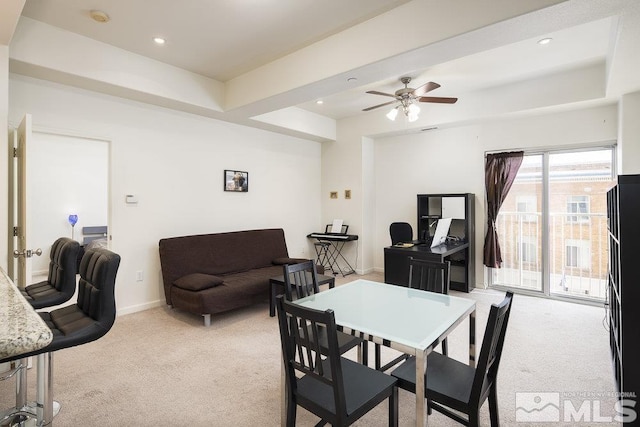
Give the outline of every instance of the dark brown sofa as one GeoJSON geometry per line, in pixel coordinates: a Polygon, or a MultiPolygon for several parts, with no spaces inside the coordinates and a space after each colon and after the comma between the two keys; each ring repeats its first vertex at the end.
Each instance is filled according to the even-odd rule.
{"type": "Polygon", "coordinates": [[[254,230],[166,238],[159,241],[159,250],[166,302],[170,306],[203,316],[205,325],[210,325],[210,315],[234,309],[268,299],[269,295],[269,279],[283,274],[283,265],[305,261],[305,259],[289,258],[283,229],[262,229],[254,230]]]}

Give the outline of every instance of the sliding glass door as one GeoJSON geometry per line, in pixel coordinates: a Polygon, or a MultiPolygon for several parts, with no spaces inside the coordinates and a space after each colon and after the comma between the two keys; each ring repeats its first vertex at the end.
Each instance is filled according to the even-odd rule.
{"type": "Polygon", "coordinates": [[[543,294],[603,301],[606,292],[605,283],[607,267],[606,214],[606,190],[613,185],[613,147],[604,147],[587,151],[542,152],[525,154],[524,160],[509,194],[502,207],[496,223],[502,250],[503,268],[490,270],[491,286],[497,286],[522,289],[543,294]]]}

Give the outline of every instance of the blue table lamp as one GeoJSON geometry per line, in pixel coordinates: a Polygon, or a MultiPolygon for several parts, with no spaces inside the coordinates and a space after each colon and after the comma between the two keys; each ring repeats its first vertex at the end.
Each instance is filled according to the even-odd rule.
{"type": "Polygon", "coordinates": [[[74,237],[74,227],[78,220],[78,215],[76,214],[71,214],[70,216],[69,214],[68,220],[72,227],[72,240],[74,237]]]}

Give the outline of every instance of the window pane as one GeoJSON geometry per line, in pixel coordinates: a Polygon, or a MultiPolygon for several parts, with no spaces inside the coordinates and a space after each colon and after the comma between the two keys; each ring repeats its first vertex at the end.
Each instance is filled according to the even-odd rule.
{"type": "Polygon", "coordinates": [[[584,152],[549,153],[549,251],[551,293],[600,299],[604,300],[608,257],[606,234],[606,191],[612,184],[612,152],[609,148],[584,152]]]}

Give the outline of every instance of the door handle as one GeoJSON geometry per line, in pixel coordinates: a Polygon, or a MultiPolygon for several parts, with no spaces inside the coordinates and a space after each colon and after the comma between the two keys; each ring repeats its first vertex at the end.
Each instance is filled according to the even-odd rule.
{"type": "Polygon", "coordinates": [[[24,257],[29,258],[35,255],[40,256],[42,255],[42,251],[41,248],[37,248],[39,249],[33,250],[29,249],[20,251],[16,250],[14,250],[13,254],[14,258],[24,257]]]}

